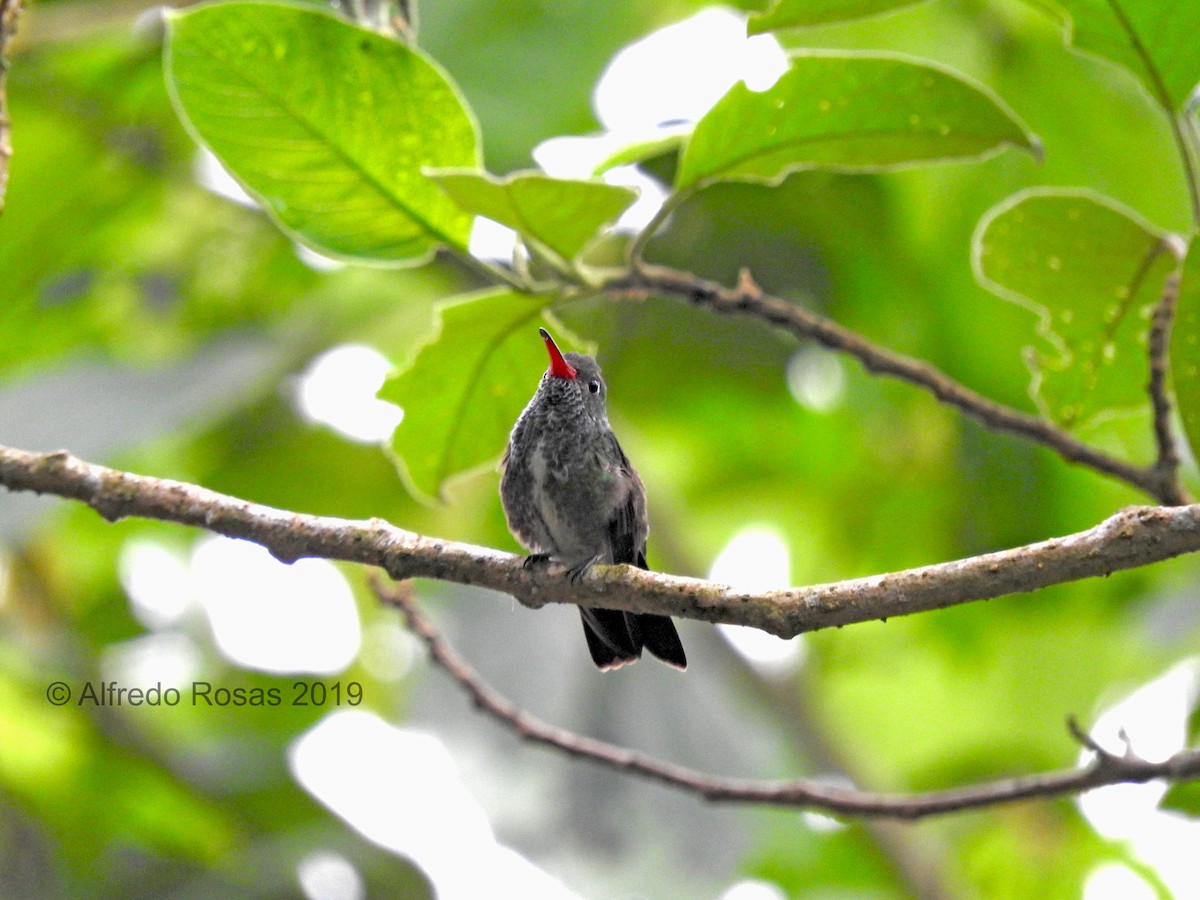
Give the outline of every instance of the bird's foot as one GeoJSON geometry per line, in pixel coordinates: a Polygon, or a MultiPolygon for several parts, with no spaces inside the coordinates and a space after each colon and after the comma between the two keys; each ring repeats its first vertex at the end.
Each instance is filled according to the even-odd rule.
{"type": "Polygon", "coordinates": [[[575,565],[568,569],[568,578],[573,583],[578,583],[584,575],[601,557],[597,554],[575,565]]]}
{"type": "Polygon", "coordinates": [[[547,553],[537,553],[526,556],[521,567],[524,569],[530,569],[537,565],[543,564],[551,560],[551,555],[547,553]]]}

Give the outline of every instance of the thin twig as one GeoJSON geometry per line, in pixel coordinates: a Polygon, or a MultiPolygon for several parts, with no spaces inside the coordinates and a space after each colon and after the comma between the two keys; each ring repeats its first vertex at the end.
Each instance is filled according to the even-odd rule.
{"type": "Polygon", "coordinates": [[[1154,467],[1162,486],[1164,502],[1176,505],[1186,503],[1187,497],[1178,481],[1179,457],[1171,425],[1171,403],[1168,395],[1169,353],[1171,331],[1180,287],[1180,278],[1177,272],[1167,279],[1163,293],[1154,311],[1148,337],[1148,352],[1150,364],[1148,391],[1152,406],[1157,455],[1154,467]]]}
{"type": "Polygon", "coordinates": [[[764,293],[746,271],[741,274],[737,287],[731,288],[677,269],[638,262],[631,272],[605,283],[604,290],[611,296],[642,299],[650,295],[674,296],[717,312],[750,315],[782,329],[801,339],[813,340],[830,349],[852,355],[870,372],[892,376],[922,389],[993,430],[1016,434],[1050,449],[1069,462],[1080,464],[1129,483],[1166,504],[1180,503],[1181,488],[1164,486],[1157,466],[1139,467],[1093,448],[1047,420],[1000,404],[969,388],[924,361],[905,356],[873,343],[855,332],[786,300],[764,293]]]}
{"type": "MultiPolygon", "coordinates": [[[[495,691],[451,649],[431,622],[420,613],[406,584],[390,589],[374,578],[371,585],[381,600],[400,609],[411,631],[423,641],[433,662],[449,674],[470,697],[475,706],[523,738],[624,773],[643,777],[696,794],[707,800],[809,809],[840,815],[913,820],[937,814],[987,807],[1026,799],[1059,797],[1117,783],[1141,783],[1156,779],[1185,780],[1200,777],[1200,751],[1186,750],[1158,764],[1132,756],[1098,755],[1096,763],[1083,768],[992,781],[949,790],[912,794],[873,793],[830,785],[816,780],[761,781],[708,775],[544,723],[495,691]]],[[[1092,740],[1075,726],[1076,737],[1085,743],[1092,740]]]]}
{"type": "Polygon", "coordinates": [[[1098,760],[1113,756],[1098,743],[1090,734],[1083,730],[1074,716],[1068,716],[1067,721],[1067,728],[1072,737],[1085,749],[1096,754],[1098,760]]]}
{"type": "Polygon", "coordinates": [[[628,566],[595,566],[576,584],[557,566],[524,568],[524,556],[408,532],[379,519],[354,520],[306,515],[259,505],[182,482],[140,476],[78,460],[65,451],[42,454],[0,447],[0,484],[12,490],[54,494],[85,502],[110,521],[131,516],[174,522],[257,543],[286,563],[306,556],[377,565],[398,580],[423,577],[488,588],[511,595],[532,608],[555,602],[655,613],[755,627],[783,637],[816,630],[944,608],[1135,568],[1200,550],[1200,505],[1173,507],[1128,507],[1086,531],[993,553],[887,574],[820,585],[747,593],[719,583],[646,571],[628,566]]]}
{"type": "Polygon", "coordinates": [[[9,162],[12,156],[11,127],[8,111],[6,88],[8,64],[7,52],[9,40],[16,32],[17,20],[21,10],[21,0],[0,0],[0,212],[4,210],[9,171],[9,162]]]}

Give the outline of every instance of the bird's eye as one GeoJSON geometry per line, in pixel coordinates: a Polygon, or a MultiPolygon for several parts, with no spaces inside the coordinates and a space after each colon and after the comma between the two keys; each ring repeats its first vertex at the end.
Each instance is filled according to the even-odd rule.
{"type": "Polygon", "coordinates": [[[600,382],[595,379],[588,382],[588,389],[590,393],[594,394],[598,394],[600,391],[600,382]]]}

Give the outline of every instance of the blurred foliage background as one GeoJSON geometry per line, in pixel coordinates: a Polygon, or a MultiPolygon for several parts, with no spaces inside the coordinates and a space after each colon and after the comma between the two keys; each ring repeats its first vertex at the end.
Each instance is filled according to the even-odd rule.
{"type": "MultiPolygon", "coordinates": [[[[1017,805],[904,826],[833,822],[792,812],[721,807],[529,748],[472,712],[454,687],[422,664],[391,613],[368,596],[362,571],[346,567],[362,647],[335,670],[241,662],[217,641],[211,613],[193,601],[197,533],[134,520],[113,525],[64,501],[0,496],[0,896],[155,896],[455,896],[417,849],[385,840],[297,776],[297,740],[348,704],[292,707],[295,682],[362,684],[360,712],[440,740],[496,840],[550,874],[545,896],[718,896],[751,878],[772,897],[1078,897],[1099,865],[1116,862],[1152,897],[1170,888],[1132,845],[1097,827],[1073,799],[1017,805]],[[261,708],[51,706],[44,696],[50,682],[168,683],[282,690],[283,705],[261,708]],[[149,545],[179,559],[179,612],[165,621],[138,611],[122,561],[149,545]]],[[[434,302],[476,286],[469,271],[447,260],[413,270],[312,267],[262,214],[208,191],[196,181],[197,151],[167,100],[158,19],[128,0],[43,0],[23,14],[7,80],[16,151],[0,239],[0,442],[187,481],[281,508],[346,517],[381,516],[407,529],[512,550],[491,470],[454,482],[448,503],[433,508],[410,500],[385,454],[301,415],[297,388],[312,359],[341,344],[366,345],[400,364],[431,334],[434,302]]],[[[708,771],[757,777],[829,775],[875,790],[925,790],[1074,764],[1079,752],[1062,723],[1071,713],[1087,724],[1132,689],[1193,658],[1199,630],[1194,558],[1147,570],[803,639],[802,662],[782,670],[755,667],[705,624],[681,623],[692,666],[684,677],[648,662],[608,677],[590,671],[573,609],[524,610],[506,598],[439,584],[419,584],[418,595],[476,668],[500,690],[548,720],[708,771]]],[[[1016,439],[987,432],[920,393],[838,360],[833,398],[814,405],[790,390],[817,353],[750,320],[720,319],[666,300],[624,305],[589,300],[560,310],[564,324],[599,347],[615,428],[649,488],[653,568],[706,577],[722,549],[749,526],[779,536],[792,584],[830,581],[967,556],[1088,527],[1116,509],[1148,498],[1016,439]]],[[[795,46],[889,49],[941,62],[992,87],[1044,142],[1045,161],[1007,152],[985,162],[866,176],[798,173],[777,188],[718,184],[687,204],[650,248],[650,257],[730,284],[744,265],[767,290],[800,302],[1009,404],[1033,411],[1022,348],[1034,341],[1034,316],[975,284],[967,248],[978,217],[1013,190],[1038,185],[1093,187],[1129,205],[1162,229],[1188,231],[1187,198],[1167,128],[1129,74],[1064,49],[1060,22],[1017,0],[939,0],[880,19],[787,34],[795,46]]],[[[479,117],[490,171],[528,168],[540,140],[595,130],[589,92],[624,44],[703,8],[701,3],[441,0],[421,7],[420,43],[456,80],[479,117]]],[[[477,808],[418,800],[362,779],[355,789],[397,821],[416,815],[470,869],[477,808]]],[[[1086,436],[1113,452],[1148,459],[1148,437],[1110,422],[1086,436]]],[[[369,771],[348,744],[342,774],[369,771]]]]}

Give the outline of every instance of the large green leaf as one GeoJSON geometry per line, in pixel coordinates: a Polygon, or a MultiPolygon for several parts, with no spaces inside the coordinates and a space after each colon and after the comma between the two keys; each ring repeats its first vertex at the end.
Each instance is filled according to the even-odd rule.
{"type": "Polygon", "coordinates": [[[1176,313],[1172,329],[1171,348],[1171,368],[1174,391],[1184,429],[1194,455],[1200,455],[1200,239],[1193,239],[1182,269],[1176,313]]]}
{"type": "Polygon", "coordinates": [[[780,29],[815,26],[877,16],[926,1],[922,0],[779,0],[767,11],[753,14],[748,21],[747,29],[749,34],[757,34],[780,29]]]}
{"type": "Polygon", "coordinates": [[[939,66],[890,55],[807,53],[793,57],[789,69],[770,89],[755,93],[743,83],[736,84],[697,124],[683,154],[676,185],[681,191],[715,180],[777,181],[795,170],[819,168],[846,171],[874,171],[929,162],[988,156],[1009,145],[1036,151],[1036,142],[1012,112],[986,88],[939,66]]]}
{"type": "Polygon", "coordinates": [[[1048,2],[1069,19],[1068,40],[1081,51],[1096,55],[1130,70],[1159,102],[1172,111],[1181,109],[1200,80],[1200,54],[1196,49],[1197,37],[1200,33],[1200,4],[1190,0],[1046,0],[1036,0],[1035,5],[1044,6],[1048,2]]]}
{"type": "Polygon", "coordinates": [[[605,225],[613,221],[631,205],[638,195],[632,188],[605,184],[601,182],[557,179],[539,172],[517,173],[501,179],[476,171],[430,171],[429,175],[466,211],[491,219],[517,231],[522,237],[541,245],[566,261],[574,259],[605,225]]]}
{"type": "Polygon", "coordinates": [[[1082,425],[1104,412],[1147,407],[1146,385],[1149,371],[1146,337],[1150,312],[1161,296],[1166,279],[1177,264],[1165,234],[1115,202],[1089,192],[1062,190],[1030,190],[1013,196],[984,215],[973,239],[973,261],[978,281],[1001,296],[1031,308],[1040,315],[1039,331],[1053,349],[1030,352],[1029,360],[1034,376],[1034,389],[1044,414],[1066,426],[1082,425]]]}
{"type": "Polygon", "coordinates": [[[252,2],[233,2],[170,13],[166,63],[169,86],[181,116],[195,134],[284,228],[300,240],[329,255],[390,263],[410,263],[426,259],[439,244],[465,248],[472,220],[421,172],[424,166],[478,166],[479,150],[475,122],[455,87],[435,64],[416,50],[313,9],[252,2]]]}
{"type": "MultiPolygon", "coordinates": [[[[533,394],[548,363],[545,347],[536,330],[552,298],[497,290],[451,301],[438,309],[439,328],[434,338],[421,349],[410,366],[389,378],[377,396],[404,409],[404,418],[393,434],[392,445],[407,487],[418,497],[429,499],[440,497],[444,483],[452,477],[496,461],[517,418],[533,394]]],[[[550,324],[557,340],[564,349],[579,346],[558,324],[550,324]]]]}

